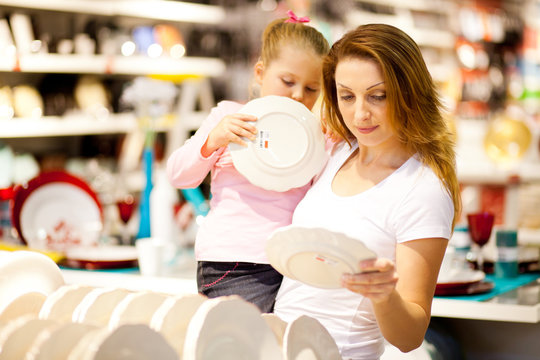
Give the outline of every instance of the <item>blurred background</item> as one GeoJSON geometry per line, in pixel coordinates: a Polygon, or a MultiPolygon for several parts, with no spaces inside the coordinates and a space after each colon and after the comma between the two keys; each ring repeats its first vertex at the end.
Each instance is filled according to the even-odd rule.
{"type": "MultiPolygon", "coordinates": [[[[154,184],[169,153],[184,142],[196,129],[211,107],[224,98],[244,102],[249,99],[253,65],[258,57],[261,32],[270,20],[284,16],[289,8],[300,16],[310,16],[312,22],[332,43],[348,30],[365,23],[388,23],[403,29],[417,41],[447,108],[447,120],[455,132],[458,154],[458,173],[461,184],[465,213],[488,209],[496,214],[495,226],[519,229],[519,242],[540,245],[540,0],[338,0],[210,0],[204,1],[40,0],[0,1],[0,188],[5,189],[27,182],[41,171],[62,170],[82,177],[99,196],[105,215],[104,233],[118,235],[128,226],[130,235],[135,235],[138,228],[137,211],[123,220],[117,203],[129,195],[137,199],[145,185],[141,158],[145,142],[151,133],[155,163],[154,184]],[[126,90],[140,77],[169,82],[174,88],[174,96],[127,99],[126,90]]],[[[173,200],[163,200],[172,213],[176,237],[183,233],[186,246],[192,243],[194,234],[188,230],[198,215],[204,215],[208,186],[206,181],[189,202],[190,194],[167,188],[163,194],[173,194],[173,200]]],[[[3,191],[2,200],[9,199],[10,191],[3,191]]],[[[462,216],[457,227],[467,224],[462,216]]]]}

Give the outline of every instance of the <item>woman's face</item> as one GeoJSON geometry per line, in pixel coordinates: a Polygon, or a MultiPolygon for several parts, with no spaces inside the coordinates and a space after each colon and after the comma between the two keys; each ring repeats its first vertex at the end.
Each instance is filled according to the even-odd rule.
{"type": "Polygon", "coordinates": [[[359,144],[371,147],[382,145],[392,142],[397,138],[389,122],[387,111],[386,89],[380,67],[375,61],[350,57],[338,62],[335,73],[335,79],[337,92],[338,106],[348,130],[357,138],[359,144]]]}
{"type": "Polygon", "coordinates": [[[281,48],[279,57],[273,60],[268,66],[259,61],[255,66],[255,78],[257,82],[261,87],[261,96],[274,95],[289,97],[304,104],[307,108],[311,110],[318,98],[322,87],[322,58],[314,52],[289,45],[281,48]]]}

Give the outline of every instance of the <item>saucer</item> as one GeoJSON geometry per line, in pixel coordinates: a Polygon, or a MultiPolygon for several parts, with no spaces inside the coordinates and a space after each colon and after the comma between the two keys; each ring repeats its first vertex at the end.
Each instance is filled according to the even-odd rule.
{"type": "Polygon", "coordinates": [[[189,324],[186,335],[182,360],[212,360],[217,359],[226,360],[249,359],[269,360],[282,359],[281,350],[272,331],[265,323],[258,308],[237,296],[221,297],[207,300],[200,306],[193,316],[189,324]]]}
{"type": "Polygon", "coordinates": [[[285,354],[285,360],[308,359],[340,360],[342,359],[335,341],[323,325],[317,320],[311,317],[303,315],[289,323],[285,332],[283,346],[283,350],[285,354]]]}
{"type": "Polygon", "coordinates": [[[55,262],[45,255],[37,252],[21,250],[10,252],[2,252],[0,264],[0,292],[0,312],[15,299],[24,294],[32,292],[40,293],[46,296],[50,295],[65,283],[63,276],[59,268],[55,262]]]}
{"type": "Polygon", "coordinates": [[[336,232],[321,228],[307,228],[290,225],[277,230],[269,238],[266,247],[266,251],[270,264],[283,275],[315,287],[331,289],[330,288],[341,288],[341,276],[345,273],[360,273],[359,263],[364,260],[377,257],[375,253],[364,245],[361,241],[336,232]]]}
{"type": "Polygon", "coordinates": [[[73,284],[69,285],[65,285],[59,288],[53,293],[47,297],[40,310],[39,315],[39,319],[48,319],[60,321],[71,321],[75,309],[86,295],[91,292],[93,288],[89,286],[85,286],[77,284],[73,284]]]}
{"type": "Polygon", "coordinates": [[[130,292],[129,290],[118,288],[96,288],[92,290],[82,299],[73,312],[72,321],[79,323],[92,324],[102,326],[106,326],[110,320],[111,315],[116,307],[130,292]]]}

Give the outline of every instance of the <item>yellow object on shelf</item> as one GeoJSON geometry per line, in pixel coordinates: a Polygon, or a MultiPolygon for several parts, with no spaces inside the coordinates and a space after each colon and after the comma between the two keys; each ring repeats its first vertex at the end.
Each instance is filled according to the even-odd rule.
{"type": "Polygon", "coordinates": [[[502,164],[512,164],[520,160],[525,154],[531,144],[532,139],[532,135],[530,130],[524,121],[504,116],[494,120],[490,126],[484,140],[484,148],[488,157],[497,163],[502,164]]]}
{"type": "Polygon", "coordinates": [[[0,241],[0,250],[7,251],[20,251],[18,250],[34,251],[45,255],[50,258],[56,263],[58,263],[66,257],[63,253],[56,251],[44,250],[31,248],[27,246],[8,243],[0,241]]]}

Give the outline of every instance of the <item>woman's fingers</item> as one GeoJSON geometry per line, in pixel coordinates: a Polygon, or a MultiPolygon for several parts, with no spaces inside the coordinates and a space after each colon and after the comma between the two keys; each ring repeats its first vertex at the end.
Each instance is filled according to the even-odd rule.
{"type": "Polygon", "coordinates": [[[367,260],[360,263],[361,272],[352,274],[348,273],[342,275],[342,286],[354,292],[375,300],[383,298],[389,295],[394,289],[398,279],[394,264],[390,259],[379,258],[377,259],[367,260]]]}

